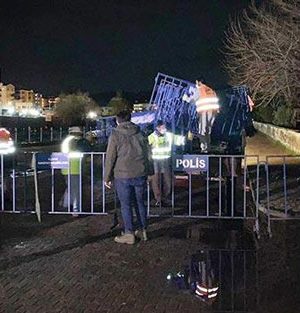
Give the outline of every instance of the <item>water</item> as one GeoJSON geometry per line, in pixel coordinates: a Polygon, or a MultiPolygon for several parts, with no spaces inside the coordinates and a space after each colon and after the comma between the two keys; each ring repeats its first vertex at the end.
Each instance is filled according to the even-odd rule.
{"type": "Polygon", "coordinates": [[[295,313],[300,312],[300,243],[299,239],[300,229],[300,223],[283,223],[274,225],[276,231],[273,239],[263,236],[257,243],[251,233],[240,226],[234,225],[233,229],[217,229],[209,227],[195,226],[175,229],[171,236],[199,242],[199,249],[187,256],[184,264],[176,271],[171,271],[165,278],[169,288],[176,293],[185,292],[202,303],[206,304],[208,310],[212,312],[250,312],[295,313]]]}

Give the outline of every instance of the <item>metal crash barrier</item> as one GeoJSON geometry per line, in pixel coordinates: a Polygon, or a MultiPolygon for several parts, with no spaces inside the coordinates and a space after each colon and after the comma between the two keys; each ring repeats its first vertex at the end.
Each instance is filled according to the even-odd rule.
{"type": "MultiPolygon", "coordinates": [[[[159,205],[154,206],[154,196],[149,184],[148,187],[148,216],[170,215],[176,217],[181,217],[209,219],[236,219],[238,220],[247,219],[255,221],[255,231],[259,232],[258,216],[259,200],[259,167],[258,156],[215,155],[186,155],[175,157],[173,161],[172,186],[171,194],[169,199],[164,199],[159,205]],[[176,169],[176,163],[184,165],[176,169]]],[[[164,179],[161,175],[160,180],[161,195],[165,195],[164,186],[164,179]]]]}
{"type": "MultiPolygon", "coordinates": [[[[266,162],[260,162],[257,156],[217,155],[181,155],[173,157],[173,170],[170,174],[171,186],[169,197],[157,205],[155,202],[151,179],[145,195],[147,202],[148,215],[152,217],[167,216],[182,218],[254,220],[254,230],[259,234],[259,211],[267,216],[268,230],[271,235],[271,222],[278,220],[295,220],[300,219],[299,209],[300,205],[300,156],[267,156],[266,162]]],[[[82,153],[76,161],[78,166],[78,175],[73,175],[70,170],[73,160],[68,158],[67,154],[53,152],[53,153],[24,152],[17,154],[13,157],[8,155],[1,155],[1,198],[0,213],[35,213],[39,215],[43,213],[58,214],[106,214],[115,210],[117,202],[115,192],[104,187],[104,171],[105,153],[98,152],[90,153],[82,153]]],[[[164,197],[164,178],[160,176],[160,190],[164,197]]]]}
{"type": "Polygon", "coordinates": [[[60,214],[106,214],[108,208],[115,203],[115,192],[105,189],[103,178],[105,154],[100,152],[90,153],[83,153],[76,160],[68,158],[68,154],[58,153],[40,153],[31,152],[27,153],[18,153],[13,165],[5,156],[1,155],[1,212],[14,213],[35,213],[39,216],[41,213],[60,214]],[[75,176],[71,170],[72,166],[72,162],[77,162],[78,172],[75,176]]]}
{"type": "MultiPolygon", "coordinates": [[[[98,152],[92,153],[82,153],[78,159],[68,159],[68,154],[58,153],[41,153],[31,152],[18,154],[14,163],[8,163],[5,156],[1,155],[1,211],[13,213],[25,212],[30,213],[73,214],[105,214],[116,207],[115,192],[105,188],[103,179],[104,171],[105,153],[98,152]],[[70,169],[72,162],[76,162],[79,170],[77,175],[73,175],[70,169]]],[[[166,206],[152,207],[152,192],[148,184],[147,203],[149,216],[169,215],[176,217],[238,219],[255,219],[256,230],[258,231],[258,196],[259,190],[257,165],[258,156],[227,156],[205,156],[206,164],[205,171],[191,172],[176,170],[172,176],[172,189],[170,203],[166,206]],[[250,181],[252,177],[254,185],[250,188],[250,181]],[[248,169],[251,163],[251,171],[248,169]]]]}
{"type": "Polygon", "coordinates": [[[271,221],[290,220],[300,220],[300,155],[274,155],[272,156],[267,156],[264,164],[264,175],[261,175],[261,181],[262,188],[260,197],[261,209],[268,217],[268,232],[272,236],[271,221]]]}

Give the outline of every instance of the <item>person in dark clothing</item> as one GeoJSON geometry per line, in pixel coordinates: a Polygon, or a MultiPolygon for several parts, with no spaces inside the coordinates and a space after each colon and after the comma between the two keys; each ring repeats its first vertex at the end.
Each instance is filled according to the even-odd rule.
{"type": "Polygon", "coordinates": [[[131,114],[127,111],[122,111],[117,116],[117,128],[113,130],[108,143],[105,167],[105,175],[104,180],[107,188],[111,188],[113,178],[117,193],[121,206],[121,210],[124,226],[124,233],[120,236],[115,237],[115,241],[119,243],[131,244],[135,244],[135,236],[143,240],[147,240],[146,228],[147,228],[146,208],[144,202],[144,193],[147,179],[150,169],[147,138],[145,138],[141,132],[139,127],[131,122],[131,114]],[[133,225],[132,210],[131,206],[133,195],[134,196],[138,207],[137,216],[139,227],[134,233],[133,225]]]}

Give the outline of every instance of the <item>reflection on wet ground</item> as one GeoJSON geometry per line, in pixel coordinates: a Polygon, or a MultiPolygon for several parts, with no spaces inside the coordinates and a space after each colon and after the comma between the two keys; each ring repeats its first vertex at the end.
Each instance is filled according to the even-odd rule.
{"type": "Polygon", "coordinates": [[[176,270],[172,269],[165,278],[168,287],[176,292],[182,292],[187,293],[194,297],[207,304],[207,309],[212,312],[266,312],[281,313],[286,312],[295,313],[300,311],[300,290],[299,286],[300,266],[300,244],[299,240],[300,224],[287,224],[277,225],[277,238],[264,238],[260,241],[255,243],[251,233],[243,231],[242,224],[231,224],[231,229],[214,229],[197,226],[176,229],[169,235],[173,237],[199,241],[199,249],[192,254],[188,255],[184,264],[176,270]]]}

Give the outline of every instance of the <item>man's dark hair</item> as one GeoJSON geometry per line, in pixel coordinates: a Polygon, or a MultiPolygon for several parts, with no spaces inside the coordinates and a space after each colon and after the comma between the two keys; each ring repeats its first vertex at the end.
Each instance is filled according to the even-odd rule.
{"type": "Polygon", "coordinates": [[[131,120],[131,115],[130,111],[126,110],[122,111],[121,111],[116,115],[116,119],[118,123],[120,123],[127,122],[131,120]]]}
{"type": "Polygon", "coordinates": [[[166,124],[161,120],[158,120],[156,123],[156,127],[157,127],[161,126],[166,124]]]}

